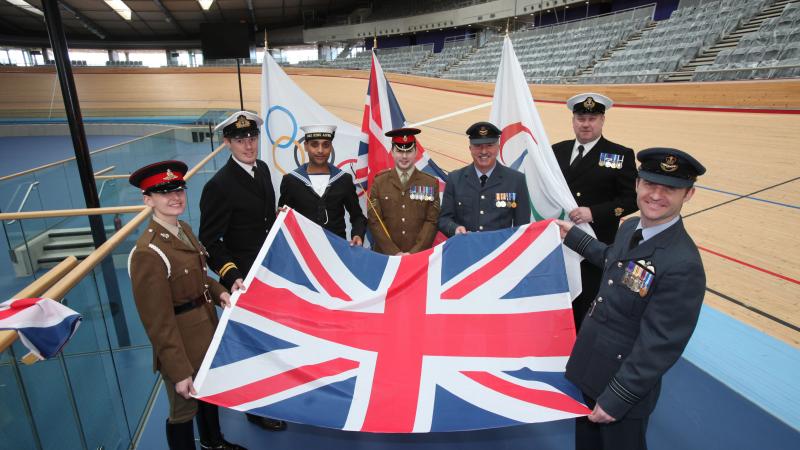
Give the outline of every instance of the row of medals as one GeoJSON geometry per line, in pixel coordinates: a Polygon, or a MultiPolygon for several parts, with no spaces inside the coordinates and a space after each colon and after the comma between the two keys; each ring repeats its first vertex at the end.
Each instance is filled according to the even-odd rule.
{"type": "Polygon", "coordinates": [[[598,161],[598,165],[601,167],[621,169],[624,157],[624,155],[610,154],[602,153],[598,161]]]}
{"type": "Polygon", "coordinates": [[[510,193],[496,193],[496,206],[503,208],[503,207],[516,208],[517,206],[516,199],[516,195],[515,191],[510,193]]]}
{"type": "Polygon", "coordinates": [[[412,186],[409,190],[409,195],[412,200],[433,201],[434,199],[434,188],[430,186],[412,186]]]}

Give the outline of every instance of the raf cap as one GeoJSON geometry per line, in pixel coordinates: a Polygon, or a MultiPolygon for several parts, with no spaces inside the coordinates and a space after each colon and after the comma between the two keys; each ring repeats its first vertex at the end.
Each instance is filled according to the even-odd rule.
{"type": "Polygon", "coordinates": [[[304,134],[304,140],[307,141],[316,139],[320,139],[333,140],[335,133],[337,127],[333,125],[309,125],[301,127],[304,134]]]}
{"type": "Polygon", "coordinates": [[[422,132],[421,130],[416,128],[400,128],[392,130],[385,133],[385,136],[392,138],[392,145],[400,151],[413,151],[416,147],[416,139],[414,136],[422,132]]]}
{"type": "Polygon", "coordinates": [[[604,114],[606,110],[610,109],[614,102],[609,98],[603,95],[595,93],[583,93],[574,96],[567,100],[567,108],[577,114],[604,114]]]}
{"type": "Polygon", "coordinates": [[[689,154],[680,150],[669,148],[650,148],[640,151],[637,155],[637,159],[641,162],[638,175],[641,178],[654,183],[680,188],[691,187],[698,177],[706,172],[705,167],[689,154]]]}
{"type": "Polygon", "coordinates": [[[130,184],[140,189],[143,194],[158,193],[166,193],[177,191],[184,190],[186,184],[184,177],[187,171],[187,165],[181,161],[169,160],[151,164],[141,168],[130,175],[129,180],[130,184]]]}
{"type": "Polygon", "coordinates": [[[465,132],[469,136],[470,144],[478,145],[483,144],[492,144],[497,142],[500,138],[501,132],[496,126],[489,122],[477,122],[469,127],[465,132]]]}
{"type": "Polygon", "coordinates": [[[254,113],[247,111],[237,111],[215,127],[214,131],[222,130],[223,137],[231,139],[259,136],[260,131],[260,127],[263,123],[262,119],[254,113]]]}

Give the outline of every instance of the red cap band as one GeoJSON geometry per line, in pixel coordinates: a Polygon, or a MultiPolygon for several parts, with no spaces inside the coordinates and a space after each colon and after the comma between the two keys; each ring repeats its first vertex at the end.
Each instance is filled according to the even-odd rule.
{"type": "Polygon", "coordinates": [[[145,178],[141,181],[139,187],[142,191],[146,191],[150,188],[159,184],[175,181],[179,181],[183,180],[184,174],[180,172],[169,170],[145,178]]]}
{"type": "Polygon", "coordinates": [[[416,141],[415,136],[411,135],[405,135],[401,136],[396,136],[392,137],[392,142],[396,144],[406,144],[415,143],[416,141]]]}

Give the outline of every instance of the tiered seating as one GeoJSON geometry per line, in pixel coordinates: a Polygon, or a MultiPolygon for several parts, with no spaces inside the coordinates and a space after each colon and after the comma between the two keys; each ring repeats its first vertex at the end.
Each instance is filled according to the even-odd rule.
{"type": "Polygon", "coordinates": [[[779,17],[769,19],[763,23],[759,30],[743,37],[735,48],[722,50],[711,65],[698,68],[692,79],[694,81],[714,81],[748,79],[768,79],[800,76],[800,3],[788,3],[779,17]]]}
{"type": "MultiPolygon", "coordinates": [[[[398,47],[376,50],[379,60],[384,71],[389,72],[408,73],[412,73],[418,64],[432,54],[433,44],[425,44],[421,45],[398,47]]],[[[369,70],[371,63],[371,51],[364,51],[357,54],[353,57],[340,57],[332,61],[316,60],[305,61],[298,63],[299,66],[308,67],[320,67],[340,69],[369,70]]]]}
{"type": "Polygon", "coordinates": [[[670,18],[659,23],[657,27],[643,34],[641,39],[614,53],[608,61],[598,63],[594,68],[593,75],[589,77],[581,77],[580,82],[593,83],[657,82],[665,78],[665,73],[673,72],[696,56],[702,48],[708,47],[758,12],[767,0],[721,0],[678,9],[674,11],[670,18]]]}
{"type": "Polygon", "coordinates": [[[415,74],[426,76],[438,77],[445,71],[468,55],[476,45],[476,39],[474,38],[451,42],[446,42],[441,52],[433,54],[431,58],[423,61],[414,71],[415,74]]]}
{"type": "Polygon", "coordinates": [[[143,66],[142,61],[106,61],[105,65],[107,66],[120,67],[128,67],[143,66]]]}
{"type": "Polygon", "coordinates": [[[414,46],[383,49],[377,49],[376,52],[384,72],[411,73],[415,70],[416,66],[431,55],[433,52],[433,44],[423,44],[414,46]]]}
{"type": "MultiPolygon", "coordinates": [[[[560,83],[564,77],[575,75],[580,68],[590,64],[608,49],[616,45],[646,25],[649,16],[626,13],[600,17],[549,27],[544,27],[528,31],[512,33],[511,38],[516,53],[528,81],[534,83],[560,83]]],[[[496,77],[502,51],[502,37],[497,37],[492,39],[470,58],[442,75],[442,78],[490,81],[496,77]]]]}

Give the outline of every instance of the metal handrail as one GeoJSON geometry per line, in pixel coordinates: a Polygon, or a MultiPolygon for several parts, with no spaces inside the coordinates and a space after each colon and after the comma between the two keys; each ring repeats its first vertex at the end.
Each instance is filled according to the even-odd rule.
{"type": "MultiPolygon", "coordinates": [[[[31,192],[35,187],[39,185],[40,181],[35,181],[30,184],[23,198],[17,211],[17,213],[20,213],[24,207],[29,197],[31,192]]],[[[9,225],[13,224],[16,220],[17,219],[13,219],[7,222],[8,226],[9,225]]]]}
{"type": "MultiPolygon", "coordinates": [[[[143,205],[138,207],[141,211],[112,236],[64,276],[52,285],[41,297],[48,298],[59,301],[90,272],[120,244],[143,222],[150,216],[152,209],[143,205]]],[[[187,180],[196,174],[200,169],[225,148],[224,144],[219,146],[191,169],[187,173],[184,177],[187,180]]],[[[17,332],[12,332],[14,337],[4,336],[4,332],[0,331],[0,353],[13,343],[17,336],[17,332]]],[[[93,215],[104,209],[106,213],[115,208],[92,208],[80,210],[84,214],[69,214],[72,215],[93,215]]],[[[79,210],[62,210],[61,213],[67,212],[71,213],[79,210]]],[[[35,362],[26,360],[27,363],[35,362]]],[[[0,214],[1,219],[4,214],[0,214]]]]}
{"type": "Polygon", "coordinates": [[[98,199],[102,197],[103,191],[106,185],[109,181],[113,181],[113,179],[104,179],[98,191],[98,199]]]}
{"type": "MultiPolygon", "coordinates": [[[[75,157],[71,157],[65,159],[53,162],[12,174],[0,177],[0,182],[36,172],[45,169],[64,163],[75,160],[75,157]]],[[[99,149],[90,152],[91,155],[110,150],[114,148],[157,135],[171,131],[180,127],[175,127],[151,133],[147,135],[136,138],[123,142],[99,149]]]]}

